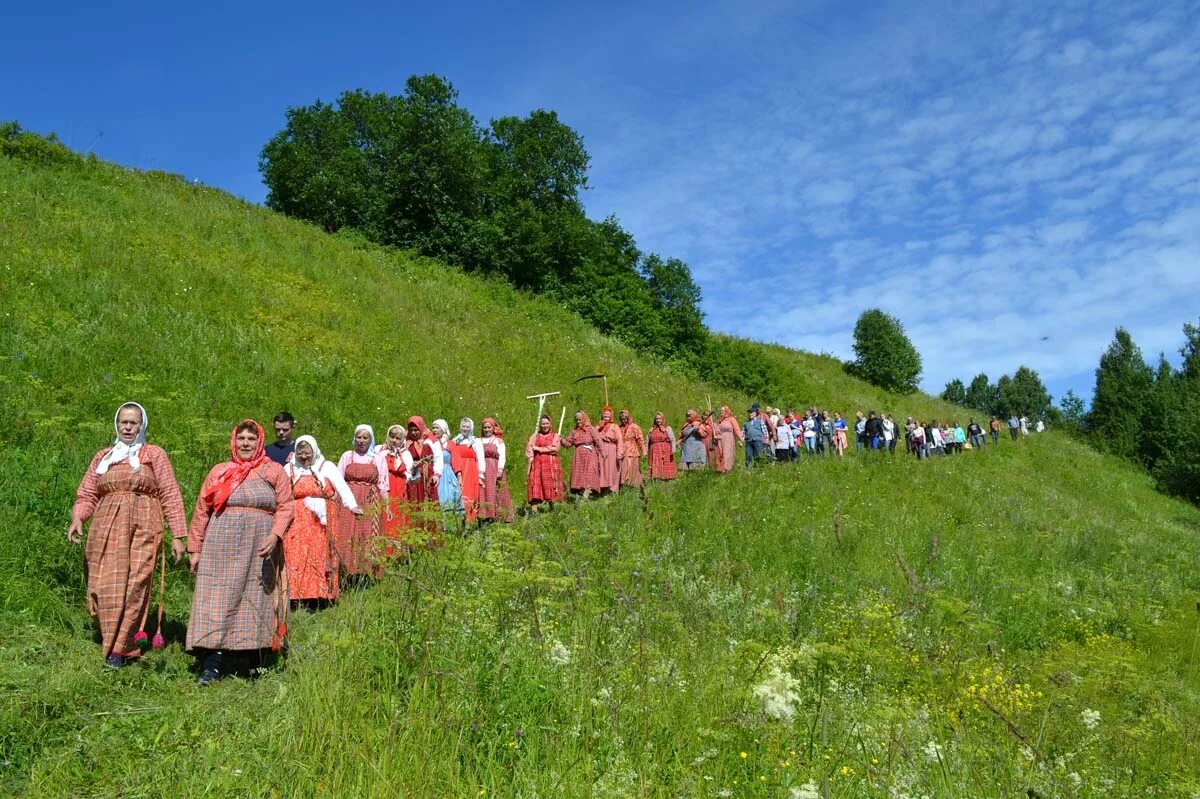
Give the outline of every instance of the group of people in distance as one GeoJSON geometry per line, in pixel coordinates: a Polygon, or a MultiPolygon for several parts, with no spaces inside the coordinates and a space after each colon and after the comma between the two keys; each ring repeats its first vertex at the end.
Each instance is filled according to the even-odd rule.
{"type": "MultiPolygon", "coordinates": [[[[187,557],[196,581],[185,645],[200,661],[199,685],[206,685],[285,645],[288,610],[300,606],[316,610],[337,599],[344,581],[380,575],[382,561],[419,547],[441,547],[445,532],[513,520],[514,508],[506,477],[507,455],[502,429],[494,417],[483,419],[478,437],[472,418],[463,418],[454,437],[442,418],[427,426],[420,415],[389,427],[381,444],[368,424],[359,425],[337,464],[326,459],[313,435],[294,437],[295,419],[285,411],[274,418],[275,443],[267,445],[263,428],[251,418],[237,423],[230,435],[230,458],[212,467],[201,486],[189,525],[170,459],[163,449],[147,442],[148,416],[141,404],[127,401],[116,410],[114,443],[95,454],[79,485],[67,537],[79,544],[90,519],[85,548],[88,611],[97,620],[106,666],[120,669],[151,645],[147,631],[155,566],[166,571],[164,532],[169,527],[175,562],[187,557]]],[[[659,412],[645,432],[627,409],[603,408],[595,425],[585,411],[576,411],[573,430],[563,436],[554,430],[550,415],[543,415],[525,447],[528,510],[533,514],[564,500],[568,492],[583,500],[643,487],[643,479],[673,480],[680,470],[733,470],[738,446],[744,446],[747,466],[811,455],[845,454],[852,433],[856,449],[894,451],[902,434],[908,451],[920,458],[984,445],[989,431],[996,444],[1001,424],[994,417],[986,430],[972,419],[967,429],[909,420],[899,429],[888,414],[858,413],[853,422],[817,409],[786,413],[754,404],[741,422],[726,405],[718,413],[689,410],[678,434],[659,412]],[[569,475],[564,474],[561,452],[573,451],[569,475]]],[[[159,626],[152,645],[162,647],[162,578],[160,573],[159,626]]],[[[1009,430],[1029,431],[1014,417],[1009,430]]]]}

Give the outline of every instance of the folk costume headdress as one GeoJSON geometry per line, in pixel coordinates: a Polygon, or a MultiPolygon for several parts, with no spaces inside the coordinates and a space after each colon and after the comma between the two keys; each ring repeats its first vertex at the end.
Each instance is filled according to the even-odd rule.
{"type": "Polygon", "coordinates": [[[117,435],[112,448],[97,465],[95,473],[101,475],[105,474],[111,465],[124,461],[128,461],[130,468],[135,472],[140,469],[140,461],[138,453],[146,443],[146,433],[148,425],[148,417],[143,407],[135,402],[126,402],[119,406],[114,416],[114,429],[117,435]],[[141,414],[142,424],[138,435],[132,443],[127,445],[120,439],[119,418],[121,411],[127,408],[137,408],[141,414]]]}

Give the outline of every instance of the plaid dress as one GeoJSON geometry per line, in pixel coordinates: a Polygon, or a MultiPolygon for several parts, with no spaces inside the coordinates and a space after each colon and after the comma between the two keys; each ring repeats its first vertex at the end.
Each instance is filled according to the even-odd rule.
{"type": "Polygon", "coordinates": [[[577,427],[567,436],[562,439],[562,445],[566,447],[576,447],[570,471],[570,480],[569,487],[572,493],[581,493],[585,491],[597,492],[601,489],[600,463],[592,428],[585,429],[577,427]]]}
{"type": "Polygon", "coordinates": [[[672,449],[672,439],[665,428],[653,427],[649,435],[649,472],[652,479],[670,480],[676,478],[677,470],[672,449]]]}
{"type": "MultiPolygon", "coordinates": [[[[200,537],[200,542],[190,541],[189,547],[198,547],[200,558],[187,637],[187,649],[256,650],[270,647],[279,624],[283,621],[287,598],[280,596],[279,576],[283,565],[280,547],[270,559],[259,557],[258,550],[268,536],[286,531],[292,517],[293,503],[291,485],[280,467],[272,462],[256,469],[231,493],[224,511],[215,514],[207,505],[202,488],[192,526],[192,538],[200,537]]],[[[215,469],[206,481],[205,486],[220,473],[215,469]]]]}
{"type": "Polygon", "coordinates": [[[483,445],[484,461],[484,478],[478,511],[478,518],[484,520],[498,520],[509,524],[513,521],[514,513],[511,497],[504,474],[499,470],[499,449],[492,441],[483,445]]]}
{"type": "Polygon", "coordinates": [[[344,469],[344,478],[359,505],[365,512],[361,519],[339,504],[339,516],[335,539],[342,570],[345,574],[358,575],[378,572],[376,561],[376,546],[381,534],[381,517],[382,497],[378,488],[379,470],[374,464],[351,463],[344,469]]]}
{"type": "Polygon", "coordinates": [[[549,447],[554,446],[559,436],[553,432],[546,434],[537,433],[531,438],[527,449],[530,459],[529,473],[527,484],[527,500],[531,505],[543,502],[561,502],[564,497],[564,481],[561,461],[557,453],[533,453],[532,446],[549,447]]]}
{"type": "Polygon", "coordinates": [[[102,450],[93,460],[77,492],[76,515],[91,522],[85,548],[88,609],[99,625],[104,655],[115,654],[133,658],[141,655],[133,637],[144,627],[149,611],[153,575],[164,532],[164,510],[174,533],[182,537],[186,530],[182,497],[165,450],[146,444],[140,453],[141,467],[135,472],[126,461],[113,464],[103,476],[95,473],[96,466],[109,450],[102,450]]]}

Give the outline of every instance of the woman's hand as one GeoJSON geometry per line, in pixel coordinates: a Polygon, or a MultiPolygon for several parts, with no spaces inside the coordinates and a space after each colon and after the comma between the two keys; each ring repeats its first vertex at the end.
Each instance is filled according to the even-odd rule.
{"type": "MultiPolygon", "coordinates": [[[[363,518],[365,514],[363,509],[361,507],[355,508],[352,512],[355,517],[359,519],[363,518]]],[[[387,513],[388,521],[392,521],[393,515],[389,509],[387,513]]]]}
{"type": "Polygon", "coordinates": [[[73,518],[66,534],[68,541],[73,544],[77,544],[81,543],[83,531],[83,522],[77,518],[73,518]]]}
{"type": "Polygon", "coordinates": [[[197,574],[199,563],[200,565],[201,554],[197,553],[193,554],[189,553],[189,572],[194,575],[197,574]]]}
{"type": "Polygon", "coordinates": [[[179,538],[173,538],[172,540],[171,549],[175,564],[181,563],[186,552],[186,545],[183,539],[179,538]]]}
{"type": "Polygon", "coordinates": [[[258,551],[259,556],[265,559],[270,558],[274,552],[280,540],[275,534],[270,534],[260,547],[258,551]]]}

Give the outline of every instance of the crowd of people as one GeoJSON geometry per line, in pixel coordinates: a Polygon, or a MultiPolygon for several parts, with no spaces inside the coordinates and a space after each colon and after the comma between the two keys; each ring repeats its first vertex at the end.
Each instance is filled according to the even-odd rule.
{"type": "MultiPolygon", "coordinates": [[[[162,647],[162,595],[166,561],[164,534],[169,527],[174,561],[187,560],[196,580],[185,645],[199,659],[199,685],[207,685],[235,671],[233,663],[285,646],[288,611],[301,606],[316,611],[337,599],[344,583],[379,576],[384,561],[420,547],[437,549],[447,533],[515,519],[514,506],[506,477],[507,451],[503,430],[495,418],[483,418],[478,435],[472,418],[461,419],[454,436],[443,418],[428,426],[420,415],[388,428],[382,443],[368,424],[359,425],[336,464],[326,459],[313,435],[295,436],[295,418],[283,411],[274,418],[275,443],[267,444],[264,429],[252,419],[242,420],[230,433],[230,458],[212,468],[202,483],[189,525],[170,459],[163,449],[147,442],[148,416],[142,405],[129,401],[116,409],[114,443],[96,453],[79,484],[67,538],[79,544],[89,521],[85,551],[88,610],[98,623],[105,665],[116,670],[139,657],[148,646],[162,647]],[[159,626],[152,643],[147,631],[156,563],[160,567],[159,626]]],[[[536,514],[574,495],[579,501],[642,488],[645,480],[670,481],[681,471],[711,469],[724,474],[734,469],[742,447],[747,468],[817,457],[842,457],[849,450],[895,454],[901,440],[906,452],[922,460],[997,444],[1004,424],[995,416],[985,423],[894,422],[890,414],[858,413],[851,419],[816,408],[783,411],[754,404],[740,420],[727,405],[716,412],[688,410],[678,433],[659,412],[645,432],[628,409],[603,408],[596,423],[582,410],[575,413],[573,429],[563,435],[544,414],[524,447],[527,511],[536,514]],[[569,471],[563,471],[563,452],[572,453],[569,471]]],[[[1027,420],[1015,415],[1006,422],[1012,439],[1029,432],[1027,420]]]]}

